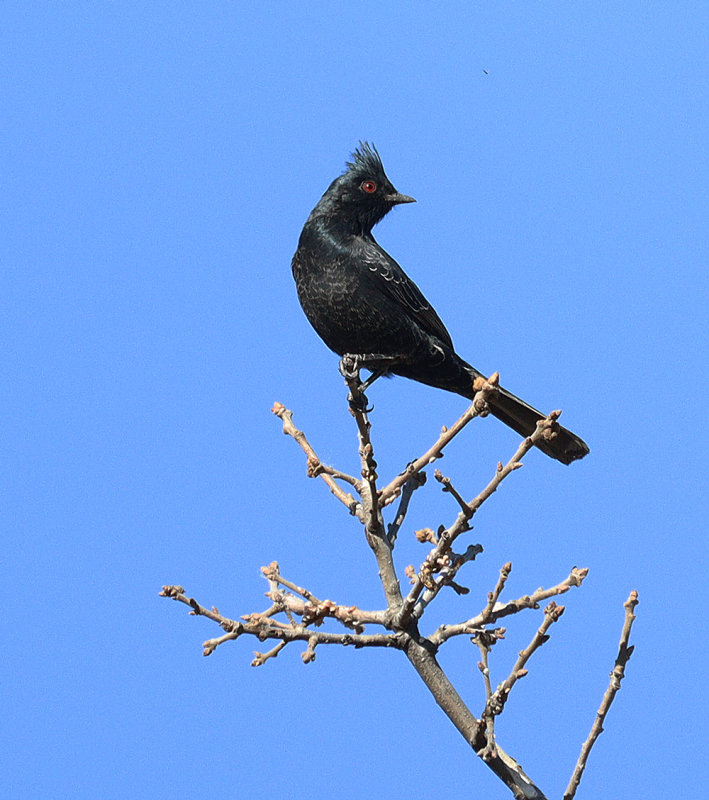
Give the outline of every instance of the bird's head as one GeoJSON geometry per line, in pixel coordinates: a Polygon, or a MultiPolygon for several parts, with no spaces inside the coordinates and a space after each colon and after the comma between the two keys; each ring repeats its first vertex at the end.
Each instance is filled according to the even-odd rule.
{"type": "Polygon", "coordinates": [[[320,205],[326,206],[326,213],[334,214],[353,223],[357,228],[367,233],[397,204],[416,202],[414,198],[398,193],[386,175],[379,155],[375,147],[367,142],[361,142],[352,155],[352,160],[348,162],[346,171],[333,182],[323,196],[320,205]]]}

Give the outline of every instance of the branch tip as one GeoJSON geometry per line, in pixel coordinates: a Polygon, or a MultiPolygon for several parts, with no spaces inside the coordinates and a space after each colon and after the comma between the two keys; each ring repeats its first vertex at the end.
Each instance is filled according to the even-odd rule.
{"type": "Polygon", "coordinates": [[[604,730],[603,724],[616,694],[621,687],[621,683],[625,675],[625,668],[635,647],[628,644],[631,630],[635,617],[634,610],[638,603],[638,592],[633,589],[624,604],[625,617],[614,667],[610,674],[610,679],[586,741],[582,745],[580,754],[566,790],[563,796],[563,800],[572,800],[579,785],[587,763],[588,758],[596,740],[604,730]]]}

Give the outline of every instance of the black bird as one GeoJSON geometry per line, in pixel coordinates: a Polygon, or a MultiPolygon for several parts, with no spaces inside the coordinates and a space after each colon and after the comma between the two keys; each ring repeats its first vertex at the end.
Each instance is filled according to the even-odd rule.
{"type": "MultiPolygon", "coordinates": [[[[413,198],[399,193],[388,179],[376,148],[364,141],[354,152],[345,172],[333,181],[305,222],[292,263],[292,268],[301,305],[312,326],[331,350],[373,373],[366,385],[380,375],[393,373],[470,398],[474,396],[473,381],[482,374],[457,355],[447,329],[419,289],[390,255],[379,246],[372,235],[372,228],[397,204],[416,202],[413,198]]],[[[491,413],[518,433],[526,437],[534,432],[536,423],[545,416],[520,399],[501,388],[490,401],[491,413]]],[[[547,455],[566,464],[585,456],[590,450],[580,437],[560,426],[557,435],[536,445],[547,455]]]]}

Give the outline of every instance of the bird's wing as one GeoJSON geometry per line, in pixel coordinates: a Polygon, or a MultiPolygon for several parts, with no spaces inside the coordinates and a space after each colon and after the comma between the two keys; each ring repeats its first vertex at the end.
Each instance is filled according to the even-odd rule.
{"type": "Polygon", "coordinates": [[[451,337],[440,318],[417,286],[406,274],[397,262],[372,239],[365,243],[361,257],[364,264],[375,279],[377,287],[406,310],[409,315],[427,332],[453,349],[451,337]]]}

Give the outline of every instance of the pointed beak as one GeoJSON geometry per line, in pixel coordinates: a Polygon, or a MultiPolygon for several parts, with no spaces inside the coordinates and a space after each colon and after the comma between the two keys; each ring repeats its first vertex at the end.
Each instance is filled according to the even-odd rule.
{"type": "Polygon", "coordinates": [[[386,201],[392,204],[392,205],[410,203],[416,202],[416,200],[412,197],[395,192],[396,193],[390,194],[385,196],[386,201]]]}

